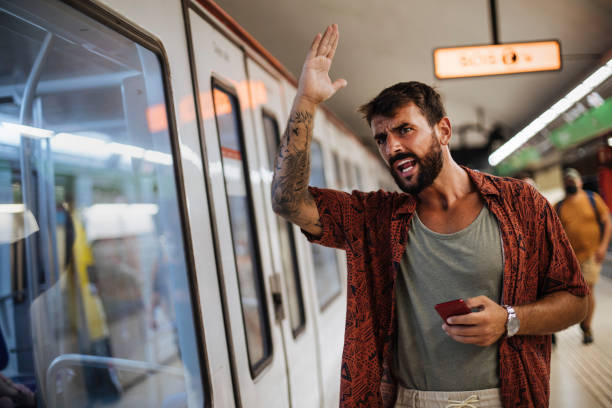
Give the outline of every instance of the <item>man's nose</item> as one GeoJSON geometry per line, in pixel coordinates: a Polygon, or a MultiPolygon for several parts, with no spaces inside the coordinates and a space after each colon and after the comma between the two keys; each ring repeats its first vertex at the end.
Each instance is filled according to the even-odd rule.
{"type": "Polygon", "coordinates": [[[387,136],[387,156],[389,157],[402,151],[401,141],[399,137],[396,136],[393,132],[389,132],[387,136]]]}

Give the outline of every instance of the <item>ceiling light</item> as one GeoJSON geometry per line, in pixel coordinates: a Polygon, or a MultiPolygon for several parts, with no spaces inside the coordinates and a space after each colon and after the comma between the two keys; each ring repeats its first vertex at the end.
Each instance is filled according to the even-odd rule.
{"type": "Polygon", "coordinates": [[[585,86],[593,88],[597,86],[609,77],[612,73],[612,66],[605,65],[601,67],[582,82],[585,86]]]}
{"type": "Polygon", "coordinates": [[[599,68],[572,90],[567,95],[552,106],[500,147],[489,156],[489,164],[495,167],[534,136],[546,126],[567,110],[571,106],[583,98],[612,75],[612,58],[607,63],[599,68]]]}
{"type": "Polygon", "coordinates": [[[592,88],[588,86],[583,83],[582,83],[568,93],[565,97],[572,105],[580,100],[592,90],[592,88]]]}
{"type": "Polygon", "coordinates": [[[553,112],[558,116],[567,110],[572,104],[568,99],[564,98],[562,98],[550,108],[548,109],[553,112]]]}

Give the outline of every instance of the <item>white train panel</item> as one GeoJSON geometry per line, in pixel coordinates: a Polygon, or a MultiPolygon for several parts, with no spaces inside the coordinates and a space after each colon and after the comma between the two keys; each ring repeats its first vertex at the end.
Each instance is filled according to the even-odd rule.
{"type": "MultiPolygon", "coordinates": [[[[0,46],[10,54],[16,76],[1,78],[0,99],[0,205],[10,209],[11,235],[0,239],[0,372],[25,386],[41,406],[82,406],[100,404],[119,406],[152,406],[335,407],[338,403],[346,298],[346,258],[344,252],[309,244],[297,228],[282,221],[272,212],[270,202],[271,164],[296,91],[283,69],[213,4],[207,2],[103,0],[99,3],[41,0],[22,3],[0,0],[0,46]],[[13,222],[15,210],[25,222],[13,222]]],[[[383,164],[321,108],[317,110],[313,140],[311,183],[320,187],[371,190],[393,183],[383,164]]]]}

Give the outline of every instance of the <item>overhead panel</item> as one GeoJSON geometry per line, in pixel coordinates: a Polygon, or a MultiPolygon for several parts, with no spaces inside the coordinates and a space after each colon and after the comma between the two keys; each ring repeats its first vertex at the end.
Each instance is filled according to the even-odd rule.
{"type": "Polygon", "coordinates": [[[606,100],[603,104],[588,111],[573,121],[552,131],[548,136],[551,142],[559,149],[565,149],[604,133],[612,129],[612,97],[606,100]]]}
{"type": "Polygon", "coordinates": [[[546,41],[515,43],[509,43],[494,45],[486,45],[459,47],[439,48],[434,50],[434,68],[436,77],[442,79],[510,74],[541,71],[552,71],[561,69],[560,43],[556,40],[546,41]]]}

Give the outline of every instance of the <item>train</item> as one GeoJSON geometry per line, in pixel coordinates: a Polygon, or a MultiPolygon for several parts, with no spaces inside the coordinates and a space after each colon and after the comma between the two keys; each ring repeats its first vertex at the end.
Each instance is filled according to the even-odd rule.
{"type": "MultiPolygon", "coordinates": [[[[277,149],[296,91],[297,81],[281,64],[214,2],[207,0],[25,0],[0,0],[0,347],[0,405],[22,407],[330,407],[338,405],[346,300],[346,260],[343,252],[308,243],[298,228],[272,212],[270,188],[277,149]]],[[[311,185],[345,190],[396,189],[382,160],[326,108],[317,110],[311,156],[311,185]]]]}

